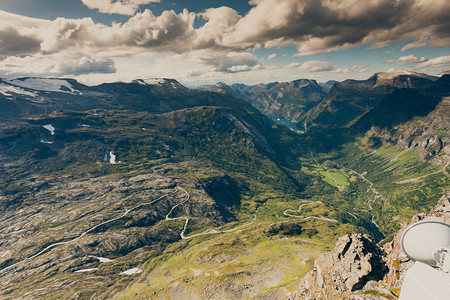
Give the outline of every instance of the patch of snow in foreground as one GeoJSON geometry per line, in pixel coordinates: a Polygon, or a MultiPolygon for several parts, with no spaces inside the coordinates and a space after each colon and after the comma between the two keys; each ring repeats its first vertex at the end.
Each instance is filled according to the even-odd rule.
{"type": "Polygon", "coordinates": [[[50,141],[46,141],[41,139],[40,142],[44,144],[52,144],[55,142],[50,141]]]}
{"type": "Polygon", "coordinates": [[[77,91],[65,80],[58,79],[36,78],[28,78],[20,81],[19,79],[8,80],[8,83],[18,86],[31,89],[42,91],[54,92],[73,93],[77,91]],[[65,90],[61,90],[61,86],[66,88],[70,91],[65,90]]]}
{"type": "Polygon", "coordinates": [[[133,268],[128,270],[127,270],[121,273],[123,275],[130,275],[137,274],[142,272],[142,270],[138,268],[133,268]]]}
{"type": "Polygon", "coordinates": [[[114,260],[102,257],[94,257],[96,258],[102,263],[106,263],[111,262],[114,260]]]}
{"type": "Polygon", "coordinates": [[[54,135],[55,133],[55,129],[52,125],[48,124],[49,125],[44,125],[43,127],[48,130],[50,131],[51,135],[54,135]]]}
{"type": "Polygon", "coordinates": [[[0,93],[6,96],[12,96],[11,92],[12,93],[25,95],[33,97],[37,97],[38,95],[32,92],[28,91],[26,91],[20,88],[15,86],[9,85],[2,83],[0,83],[0,93]]]}
{"type": "Polygon", "coordinates": [[[75,271],[75,273],[80,273],[91,272],[96,270],[99,268],[91,268],[87,269],[83,269],[75,271]]]}
{"type": "Polygon", "coordinates": [[[116,154],[115,156],[111,150],[110,153],[110,162],[111,164],[115,164],[117,163],[116,158],[116,154]]]}

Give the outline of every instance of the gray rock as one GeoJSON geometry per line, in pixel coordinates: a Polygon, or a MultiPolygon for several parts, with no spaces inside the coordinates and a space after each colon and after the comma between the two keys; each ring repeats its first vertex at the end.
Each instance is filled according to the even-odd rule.
{"type": "Polygon", "coordinates": [[[354,234],[341,237],[336,244],[334,251],[320,256],[315,263],[315,268],[306,275],[300,284],[299,290],[293,295],[292,299],[330,299],[339,298],[344,295],[348,295],[353,291],[361,289],[371,280],[381,280],[388,271],[383,258],[383,251],[376,244],[372,238],[367,235],[359,234],[354,234]]]}

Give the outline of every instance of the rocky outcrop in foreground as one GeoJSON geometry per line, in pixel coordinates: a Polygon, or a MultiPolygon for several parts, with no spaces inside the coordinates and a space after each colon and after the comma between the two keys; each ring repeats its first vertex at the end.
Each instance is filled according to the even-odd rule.
{"type": "Polygon", "coordinates": [[[450,223],[450,191],[443,195],[434,209],[428,214],[423,213],[415,216],[409,224],[404,224],[399,232],[394,235],[391,241],[385,242],[382,248],[368,235],[359,234],[345,235],[338,240],[335,248],[332,252],[321,255],[316,260],[313,269],[302,280],[298,290],[291,295],[290,300],[299,299],[317,300],[324,299],[350,299],[354,300],[387,299],[396,299],[400,293],[405,273],[414,263],[403,252],[400,245],[401,234],[409,225],[426,220],[433,220],[450,223]]]}
{"type": "Polygon", "coordinates": [[[315,262],[314,269],[308,273],[301,282],[299,288],[292,299],[337,299],[356,290],[362,289],[368,282],[380,280],[384,277],[388,270],[385,264],[383,252],[370,236],[361,234],[353,234],[341,237],[337,242],[334,251],[321,255],[315,262]]]}

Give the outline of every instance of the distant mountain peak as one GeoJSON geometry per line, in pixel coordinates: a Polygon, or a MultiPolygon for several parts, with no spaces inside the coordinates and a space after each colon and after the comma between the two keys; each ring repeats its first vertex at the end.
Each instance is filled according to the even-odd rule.
{"type": "Polygon", "coordinates": [[[138,84],[148,86],[165,86],[169,85],[176,89],[176,88],[183,87],[185,86],[183,85],[176,80],[175,79],[161,78],[149,78],[145,79],[136,79],[128,81],[121,81],[117,83],[134,84],[138,84]]]}
{"type": "Polygon", "coordinates": [[[422,73],[420,73],[412,71],[404,70],[406,71],[392,71],[375,73],[369,80],[371,79],[375,79],[376,83],[374,87],[378,86],[387,85],[393,85],[394,80],[395,80],[400,77],[406,77],[421,78],[433,81],[437,81],[438,77],[422,73]]]}
{"type": "MultiPolygon", "coordinates": [[[[70,80],[59,78],[51,78],[29,77],[25,77],[23,78],[11,79],[2,81],[6,84],[15,87],[16,93],[19,91],[19,94],[26,94],[31,95],[29,91],[25,93],[23,89],[33,90],[40,92],[60,92],[64,93],[77,94],[79,91],[75,89],[69,81],[70,80]]],[[[10,91],[15,88],[10,87],[10,91]]]]}

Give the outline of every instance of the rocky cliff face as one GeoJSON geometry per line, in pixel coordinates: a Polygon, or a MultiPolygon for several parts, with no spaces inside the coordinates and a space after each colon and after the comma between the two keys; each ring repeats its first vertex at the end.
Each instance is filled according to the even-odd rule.
{"type": "Polygon", "coordinates": [[[437,205],[429,214],[420,214],[413,217],[410,223],[403,225],[390,241],[386,242],[382,246],[375,244],[372,238],[366,235],[359,234],[345,235],[339,239],[333,251],[322,255],[315,261],[314,268],[302,280],[298,290],[291,295],[289,299],[342,299],[395,299],[399,295],[406,271],[414,264],[401,249],[400,241],[403,231],[409,226],[420,221],[433,220],[450,223],[450,191],[447,191],[441,198],[437,205]]]}
{"type": "Polygon", "coordinates": [[[250,99],[251,104],[262,112],[268,115],[283,117],[293,122],[297,122],[303,119],[303,115],[323,99],[326,93],[322,89],[315,80],[300,79],[295,81],[281,83],[271,87],[257,93],[253,90],[253,95],[250,99]]]}
{"type": "Polygon", "coordinates": [[[336,299],[361,289],[371,280],[380,281],[388,270],[385,263],[382,249],[376,245],[374,241],[370,236],[361,234],[344,235],[337,241],[335,249],[330,253],[321,255],[315,262],[314,269],[307,274],[303,279],[300,284],[299,290],[293,295],[291,299],[336,299]]]}
{"type": "Polygon", "coordinates": [[[336,128],[348,125],[354,120],[363,115],[371,109],[377,106],[383,98],[392,93],[401,89],[425,89],[438,80],[438,77],[431,76],[424,74],[412,72],[388,72],[375,74],[366,80],[346,80],[335,84],[330,91],[322,101],[307,113],[302,127],[309,129],[316,127],[321,128],[336,128]]]}
{"type": "Polygon", "coordinates": [[[292,81],[280,83],[276,82],[265,84],[261,84],[250,86],[239,84],[228,85],[224,83],[218,83],[213,86],[203,86],[198,88],[202,90],[213,91],[219,91],[223,93],[228,94],[244,99],[261,112],[275,119],[281,117],[294,122],[298,122],[303,120],[305,114],[323,99],[327,93],[315,80],[301,79],[292,81]]]}
{"type": "Polygon", "coordinates": [[[398,145],[406,149],[414,149],[419,152],[423,160],[429,160],[433,159],[437,164],[443,166],[448,165],[450,152],[450,138],[447,133],[450,132],[450,97],[444,97],[436,106],[433,111],[425,116],[419,118],[415,118],[401,124],[395,125],[389,128],[378,126],[372,126],[368,133],[371,138],[379,139],[385,143],[394,144],[398,145]]]}

